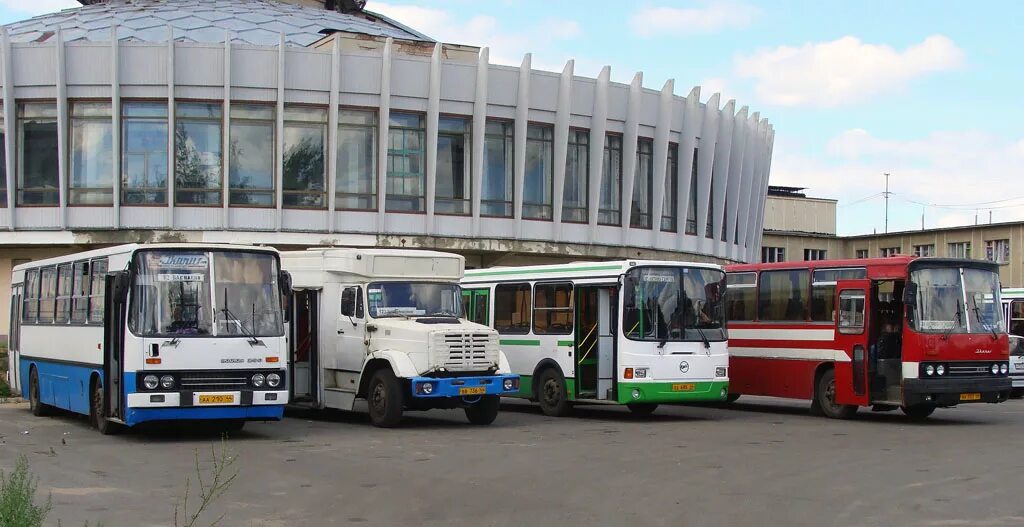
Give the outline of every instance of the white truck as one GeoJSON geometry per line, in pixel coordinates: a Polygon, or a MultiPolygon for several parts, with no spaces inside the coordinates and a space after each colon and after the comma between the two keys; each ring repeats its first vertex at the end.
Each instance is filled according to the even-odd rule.
{"type": "Polygon", "coordinates": [[[315,408],[354,410],[356,399],[365,399],[373,425],[390,428],[399,424],[403,411],[439,408],[463,408],[471,424],[491,424],[499,411],[499,396],[518,392],[520,376],[512,374],[494,329],[465,320],[460,285],[465,265],[463,256],[431,251],[388,249],[316,248],[281,253],[282,268],[291,273],[293,292],[289,342],[291,352],[289,366],[292,404],[315,408]]]}

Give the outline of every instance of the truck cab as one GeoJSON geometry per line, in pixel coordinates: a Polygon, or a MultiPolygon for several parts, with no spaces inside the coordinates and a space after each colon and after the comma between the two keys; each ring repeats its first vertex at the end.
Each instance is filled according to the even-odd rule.
{"type": "Polygon", "coordinates": [[[293,299],[289,334],[292,403],[314,408],[354,409],[357,400],[366,400],[372,424],[384,427],[397,426],[404,410],[424,410],[436,408],[462,408],[472,424],[490,424],[497,416],[500,396],[518,392],[519,376],[512,374],[500,347],[497,331],[465,319],[459,282],[464,272],[464,257],[440,252],[392,249],[320,248],[282,253],[282,267],[292,274],[293,299]]]}

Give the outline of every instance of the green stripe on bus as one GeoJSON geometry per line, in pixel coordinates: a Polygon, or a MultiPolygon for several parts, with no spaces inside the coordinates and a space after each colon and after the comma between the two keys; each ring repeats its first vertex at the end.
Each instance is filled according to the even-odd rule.
{"type": "Polygon", "coordinates": [[[508,345],[531,346],[541,346],[540,340],[526,339],[503,339],[499,341],[501,345],[508,345]]]}
{"type": "Polygon", "coordinates": [[[572,340],[558,340],[557,342],[557,346],[564,347],[573,347],[574,345],[574,341],[572,340]]]}
{"type": "Polygon", "coordinates": [[[526,275],[531,274],[558,273],[579,272],[586,271],[609,270],[618,270],[623,267],[620,265],[606,265],[602,266],[594,266],[570,268],[555,268],[540,270],[517,270],[519,269],[490,271],[470,272],[466,273],[468,277],[491,276],[522,274],[526,275]]]}

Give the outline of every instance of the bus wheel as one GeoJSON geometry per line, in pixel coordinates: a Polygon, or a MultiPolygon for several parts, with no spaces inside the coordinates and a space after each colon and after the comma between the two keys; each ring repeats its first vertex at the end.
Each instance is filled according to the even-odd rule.
{"type": "Polygon", "coordinates": [[[92,425],[103,435],[113,435],[121,431],[119,425],[108,420],[103,411],[105,394],[102,382],[97,379],[91,384],[93,385],[90,398],[90,420],[92,425]]]}
{"type": "Polygon", "coordinates": [[[650,416],[655,411],[659,404],[641,403],[627,403],[627,407],[633,415],[643,417],[650,416]]]}
{"type": "Polygon", "coordinates": [[[49,405],[41,402],[40,393],[40,388],[37,370],[33,367],[30,372],[29,387],[29,400],[31,413],[35,416],[45,416],[50,414],[51,408],[49,405]]]}
{"type": "Polygon", "coordinates": [[[828,417],[838,419],[846,419],[851,418],[857,411],[857,406],[836,404],[835,399],[836,393],[835,376],[834,369],[829,369],[823,374],[819,380],[815,396],[815,401],[822,414],[828,417]]]}
{"type": "Polygon", "coordinates": [[[564,377],[555,368],[548,368],[539,376],[537,395],[538,401],[544,414],[554,417],[562,417],[567,415],[571,408],[570,404],[566,395],[566,385],[564,377]]]}
{"type": "Polygon", "coordinates": [[[369,385],[368,394],[369,412],[372,424],[379,427],[388,428],[397,426],[401,420],[403,408],[402,391],[399,383],[393,372],[387,368],[383,368],[374,373],[369,385]]]}
{"type": "Polygon", "coordinates": [[[489,425],[495,420],[498,414],[500,405],[500,398],[496,395],[481,396],[483,397],[476,403],[465,407],[464,411],[469,422],[475,425],[489,425]]]}
{"type": "Polygon", "coordinates": [[[915,405],[913,406],[900,406],[902,412],[906,415],[908,419],[916,421],[925,419],[932,415],[936,408],[936,407],[928,405],[915,405]]]}

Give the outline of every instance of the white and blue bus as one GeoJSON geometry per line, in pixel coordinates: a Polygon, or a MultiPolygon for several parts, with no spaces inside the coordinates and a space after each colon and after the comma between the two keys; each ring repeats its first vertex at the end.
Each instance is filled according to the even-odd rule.
{"type": "Polygon", "coordinates": [[[57,408],[89,416],[91,423],[103,433],[149,421],[190,420],[219,420],[226,429],[240,429],[247,420],[280,420],[288,397],[283,297],[290,289],[290,277],[280,270],[279,254],[272,248],[232,245],[190,244],[132,244],[90,251],[18,265],[13,269],[10,350],[11,388],[29,400],[32,414],[44,415],[57,408]]]}

